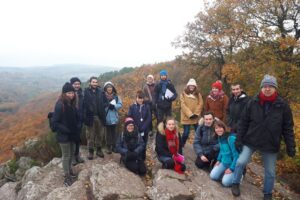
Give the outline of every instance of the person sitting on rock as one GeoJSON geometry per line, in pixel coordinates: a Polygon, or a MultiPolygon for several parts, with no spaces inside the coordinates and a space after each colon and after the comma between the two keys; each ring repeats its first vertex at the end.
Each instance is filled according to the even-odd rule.
{"type": "Polygon", "coordinates": [[[179,130],[177,124],[177,123],[173,117],[168,117],[164,124],[163,122],[159,123],[158,128],[158,132],[156,135],[156,146],[155,150],[156,150],[158,156],[158,160],[162,163],[162,167],[165,169],[173,169],[177,172],[180,173],[184,173],[186,167],[184,163],[184,157],[182,154],[182,146],[181,137],[178,131],[179,130]]]}
{"type": "Polygon", "coordinates": [[[214,123],[214,127],[216,135],[218,135],[218,140],[220,147],[220,149],[218,157],[214,167],[210,174],[211,179],[218,181],[218,180],[222,180],[222,182],[223,186],[228,187],[232,186],[233,177],[233,173],[235,168],[236,162],[239,156],[239,154],[235,147],[236,135],[236,134],[228,132],[226,132],[226,125],[220,120],[219,120],[214,123]]]}
{"type": "Polygon", "coordinates": [[[209,168],[213,166],[216,161],[219,150],[219,146],[217,138],[215,135],[214,131],[213,126],[214,121],[218,119],[214,117],[214,116],[212,112],[205,112],[203,116],[203,118],[201,118],[199,122],[199,126],[196,131],[195,137],[193,145],[194,150],[197,156],[195,163],[197,167],[201,169],[206,168],[210,169],[209,168]]]}
{"type": "Polygon", "coordinates": [[[145,175],[146,173],[146,167],[143,158],[143,154],[145,147],[145,145],[142,137],[138,131],[138,129],[135,125],[133,118],[129,117],[128,116],[125,120],[124,129],[123,133],[122,133],[117,141],[116,148],[117,152],[121,154],[121,160],[124,164],[128,170],[132,171],[133,173],[141,175],[145,175]]]}

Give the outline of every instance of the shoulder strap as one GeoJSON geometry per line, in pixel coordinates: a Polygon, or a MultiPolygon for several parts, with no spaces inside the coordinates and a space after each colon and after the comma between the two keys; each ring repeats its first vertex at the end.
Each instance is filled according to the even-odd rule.
{"type": "Polygon", "coordinates": [[[150,85],[146,84],[146,88],[149,95],[150,100],[151,102],[153,98],[152,97],[151,90],[150,92],[149,86],[150,85]]]}

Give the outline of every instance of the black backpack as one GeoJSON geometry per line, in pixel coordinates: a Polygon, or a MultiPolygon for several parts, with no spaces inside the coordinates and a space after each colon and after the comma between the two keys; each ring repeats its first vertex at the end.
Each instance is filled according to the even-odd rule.
{"type": "Polygon", "coordinates": [[[48,118],[49,126],[52,132],[55,132],[56,130],[56,128],[55,128],[53,120],[54,112],[49,112],[48,114],[48,118]]]}

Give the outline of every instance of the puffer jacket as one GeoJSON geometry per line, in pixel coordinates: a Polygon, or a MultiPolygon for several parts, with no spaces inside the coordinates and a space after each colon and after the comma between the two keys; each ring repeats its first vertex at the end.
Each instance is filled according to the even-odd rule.
{"type": "MultiPolygon", "coordinates": [[[[159,157],[163,156],[168,157],[172,157],[172,155],[170,151],[169,150],[166,138],[164,123],[162,121],[158,126],[158,131],[156,135],[156,145],[155,150],[158,156],[159,157]]],[[[177,133],[179,140],[179,148],[178,153],[182,154],[182,143],[180,134],[177,131],[177,133]]],[[[176,130],[178,131],[178,126],[176,126],[176,130]]]]}
{"type": "Polygon", "coordinates": [[[282,97],[278,96],[271,106],[270,110],[266,115],[264,112],[264,108],[260,104],[258,95],[257,95],[247,103],[246,107],[243,111],[242,115],[241,120],[238,126],[238,135],[237,139],[242,141],[242,143],[251,147],[259,150],[265,152],[275,153],[279,151],[280,147],[280,143],[283,136],[286,145],[287,153],[295,152],[295,139],[293,127],[294,126],[292,113],[290,108],[288,104],[282,97]]]}
{"type": "Polygon", "coordinates": [[[202,97],[200,93],[196,96],[191,94],[189,95],[184,92],[182,92],[181,96],[180,94],[181,108],[181,124],[185,125],[196,124],[200,118],[203,107],[203,101],[202,97]],[[194,114],[195,114],[199,116],[200,117],[192,119],[188,118],[190,117],[194,114]]]}

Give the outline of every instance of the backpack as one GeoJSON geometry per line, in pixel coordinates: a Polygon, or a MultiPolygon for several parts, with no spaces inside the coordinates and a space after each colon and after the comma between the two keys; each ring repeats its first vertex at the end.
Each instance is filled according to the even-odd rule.
{"type": "Polygon", "coordinates": [[[48,117],[49,126],[52,132],[55,132],[56,130],[56,128],[55,128],[53,120],[54,112],[49,112],[47,117],[48,117]]]}

